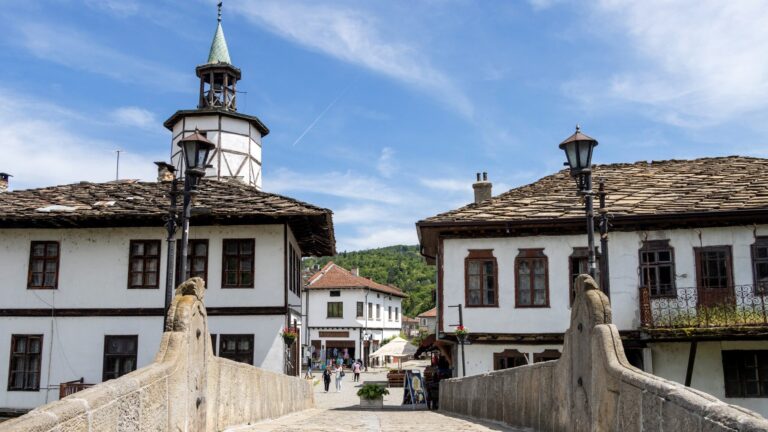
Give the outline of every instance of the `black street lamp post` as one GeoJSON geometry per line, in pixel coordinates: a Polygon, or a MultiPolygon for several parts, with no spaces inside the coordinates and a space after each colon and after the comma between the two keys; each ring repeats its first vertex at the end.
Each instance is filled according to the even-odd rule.
{"type": "MultiPolygon", "coordinates": [[[[461,351],[462,369],[462,377],[466,376],[465,348],[464,348],[466,339],[466,335],[456,336],[459,342],[461,351]]],[[[464,329],[463,316],[463,307],[461,303],[456,305],[448,305],[447,307],[452,307],[458,308],[459,320],[458,328],[464,329]]]]}
{"type": "MultiPolygon", "coordinates": [[[[179,262],[179,279],[185,279],[187,274],[187,264],[189,224],[191,213],[192,196],[196,193],[195,189],[199,181],[204,175],[209,152],[216,147],[197,128],[194,133],[180,140],[178,144],[182,152],[183,163],[186,168],[184,174],[183,204],[181,219],[182,235],[179,262]]],[[[166,217],[166,226],[168,233],[167,243],[168,242],[166,278],[165,308],[166,316],[172,300],[174,285],[175,232],[178,226],[177,207],[177,199],[179,194],[178,185],[179,180],[175,177],[171,182],[170,201],[169,213],[166,217]]],[[[169,165],[168,169],[173,171],[173,167],[169,165]]]]}
{"type": "Polygon", "coordinates": [[[562,142],[559,146],[566,154],[567,160],[566,165],[570,166],[570,173],[577,183],[578,191],[580,195],[584,196],[588,239],[588,271],[590,276],[596,278],[596,267],[594,237],[594,216],[593,199],[594,193],[592,190],[591,161],[594,147],[599,144],[596,140],[582,133],[579,126],[577,124],[575,133],[562,142]]]}

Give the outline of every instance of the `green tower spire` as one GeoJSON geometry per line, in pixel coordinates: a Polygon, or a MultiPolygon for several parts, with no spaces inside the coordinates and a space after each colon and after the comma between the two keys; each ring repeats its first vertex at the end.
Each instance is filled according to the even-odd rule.
{"type": "Polygon", "coordinates": [[[211,46],[207,64],[211,64],[222,63],[231,64],[231,62],[227,46],[221,22],[222,18],[221,8],[222,10],[222,5],[221,1],[218,5],[218,25],[211,46]]]}

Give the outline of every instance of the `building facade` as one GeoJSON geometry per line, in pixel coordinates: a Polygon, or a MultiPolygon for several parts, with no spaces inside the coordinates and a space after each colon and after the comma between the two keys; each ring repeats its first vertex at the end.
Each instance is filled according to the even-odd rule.
{"type": "Polygon", "coordinates": [[[436,332],[437,314],[437,308],[433,308],[422,313],[417,316],[418,324],[420,333],[428,334],[432,334],[436,332]]]}
{"type": "MultiPolygon", "coordinates": [[[[670,380],[684,383],[727,401],[767,414],[768,365],[768,300],[765,285],[768,278],[768,196],[762,190],[768,183],[768,159],[728,157],[678,161],[595,166],[595,176],[605,178],[607,208],[612,217],[607,254],[597,248],[598,279],[611,300],[613,321],[620,330],[627,356],[635,366],[670,380]]],[[[568,173],[563,171],[534,183],[418,223],[423,252],[438,268],[438,336],[455,341],[449,324],[458,322],[457,310],[444,305],[463,304],[463,320],[470,332],[470,344],[465,346],[467,375],[558,358],[570,313],[573,278],[587,269],[587,247],[583,211],[568,173]]],[[[462,363],[457,349],[453,351],[454,368],[462,363]]]]}
{"type": "MultiPolygon", "coordinates": [[[[178,262],[171,263],[172,283],[167,282],[168,247],[177,248],[179,242],[167,241],[166,221],[173,175],[168,164],[160,163],[158,182],[118,181],[98,184],[89,182],[19,191],[0,190],[0,290],[4,299],[0,308],[0,346],[8,348],[10,355],[0,356],[0,412],[24,411],[46,403],[85,385],[100,383],[149,364],[157,351],[163,330],[165,291],[176,281],[197,275],[206,281],[206,303],[214,354],[279,372],[299,374],[299,345],[288,348],[280,335],[285,327],[301,323],[301,257],[335,254],[335,241],[330,211],[286,197],[262,192],[257,181],[238,175],[223,175],[218,166],[199,182],[192,212],[186,276],[179,274],[178,262]],[[78,385],[61,385],[78,380],[78,385]]],[[[235,114],[231,93],[226,106],[201,106],[196,112],[175,113],[172,128],[216,114],[223,129],[235,114]]],[[[214,47],[221,49],[223,34],[219,23],[214,47]]],[[[209,133],[208,138],[227,145],[232,141],[209,133]]],[[[218,60],[214,64],[228,70],[232,67],[218,60]]]]}
{"type": "Polygon", "coordinates": [[[305,317],[307,330],[305,343],[308,348],[306,355],[312,361],[314,366],[340,360],[347,365],[357,359],[363,360],[364,365],[370,365],[369,355],[377,350],[381,345],[382,340],[397,336],[401,333],[402,313],[402,300],[406,295],[398,288],[381,284],[360,276],[355,268],[351,271],[330,262],[319,271],[309,278],[303,292],[305,307],[308,313],[305,317]]]}

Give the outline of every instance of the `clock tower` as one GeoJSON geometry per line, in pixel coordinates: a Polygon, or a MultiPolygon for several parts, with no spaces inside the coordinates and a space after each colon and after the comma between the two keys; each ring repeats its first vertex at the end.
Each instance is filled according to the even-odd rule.
{"type": "Polygon", "coordinates": [[[269,130],[257,117],[237,112],[237,83],[241,78],[241,71],[231,61],[222,26],[221,3],[218,3],[218,21],[207,62],[196,67],[196,74],[200,81],[198,104],[197,109],[179,110],[164,122],[164,126],[172,132],[171,155],[172,164],[182,173],[184,168],[180,149],[176,143],[184,137],[190,135],[197,129],[217,146],[210,152],[205,177],[221,180],[237,180],[261,189],[262,181],[262,138],[268,134],[269,130]]]}

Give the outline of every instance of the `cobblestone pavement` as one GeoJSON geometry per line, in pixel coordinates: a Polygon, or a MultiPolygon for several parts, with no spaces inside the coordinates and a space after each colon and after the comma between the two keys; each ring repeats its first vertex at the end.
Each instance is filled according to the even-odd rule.
{"type": "MultiPolygon", "coordinates": [[[[358,409],[359,397],[355,394],[363,381],[386,381],[386,371],[363,373],[361,377],[361,383],[352,383],[352,374],[347,374],[342,383],[342,391],[336,394],[333,381],[329,392],[325,393],[322,382],[315,384],[315,402],[317,408],[287,415],[277,419],[265,421],[254,425],[227,429],[233,432],[282,432],[297,431],[320,432],[343,431],[347,432],[360,431],[395,432],[416,430],[423,431],[457,432],[472,431],[510,431],[515,430],[493,423],[479,423],[475,420],[446,415],[421,408],[415,410],[401,404],[403,392],[402,388],[390,388],[390,395],[385,396],[383,410],[358,409]]],[[[316,380],[321,375],[315,374],[316,380]]]]}

